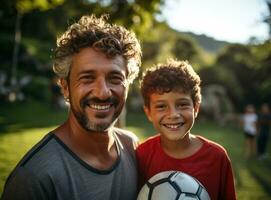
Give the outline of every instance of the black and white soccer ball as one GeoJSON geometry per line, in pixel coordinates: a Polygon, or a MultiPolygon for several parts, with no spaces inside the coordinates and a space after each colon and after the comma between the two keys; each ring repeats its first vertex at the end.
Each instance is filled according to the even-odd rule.
{"type": "Polygon", "coordinates": [[[142,188],[136,200],[210,200],[209,194],[204,187],[198,180],[191,176],[185,173],[178,171],[165,171],[157,174],[150,178],[146,184],[142,188]]]}

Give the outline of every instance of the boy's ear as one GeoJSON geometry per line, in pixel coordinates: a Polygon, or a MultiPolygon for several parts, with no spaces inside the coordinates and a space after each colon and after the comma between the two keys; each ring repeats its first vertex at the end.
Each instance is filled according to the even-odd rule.
{"type": "Polygon", "coordinates": [[[146,106],[144,106],[144,111],[149,121],[152,122],[152,119],[150,113],[150,109],[146,106]]]}
{"type": "Polygon", "coordinates": [[[69,92],[68,83],[66,79],[62,78],[60,78],[59,83],[59,84],[61,88],[62,93],[65,99],[69,98],[69,92]]]}
{"type": "Polygon", "coordinates": [[[194,115],[196,119],[200,110],[200,104],[199,103],[195,103],[194,110],[194,115]]]}

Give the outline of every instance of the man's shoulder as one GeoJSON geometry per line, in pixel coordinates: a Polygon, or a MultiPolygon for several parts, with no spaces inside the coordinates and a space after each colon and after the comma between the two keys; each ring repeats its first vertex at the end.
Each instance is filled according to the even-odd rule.
{"type": "Polygon", "coordinates": [[[43,169],[46,169],[47,172],[49,168],[55,166],[59,159],[58,158],[59,153],[60,153],[59,149],[62,148],[54,138],[55,137],[53,133],[49,133],[34,146],[30,149],[20,161],[16,167],[15,170],[19,168],[23,168],[26,169],[35,174],[38,175],[42,173],[43,169]]]}
{"type": "Polygon", "coordinates": [[[26,179],[26,182],[36,184],[38,179],[39,180],[43,180],[49,170],[56,165],[55,164],[54,161],[57,160],[53,158],[54,156],[55,155],[51,152],[57,152],[56,150],[52,151],[52,143],[53,135],[54,134],[50,133],[43,138],[27,152],[19,162],[15,168],[11,173],[8,178],[7,182],[11,181],[16,180],[17,182],[21,180],[26,179]]]}
{"type": "Polygon", "coordinates": [[[138,145],[139,141],[138,138],[133,132],[126,130],[114,127],[113,131],[116,136],[120,141],[120,142],[125,144],[127,146],[133,146],[134,150],[138,145]]]}
{"type": "Polygon", "coordinates": [[[124,139],[128,139],[134,141],[138,142],[136,141],[138,141],[138,137],[132,132],[128,130],[118,128],[114,127],[114,133],[118,134],[116,135],[123,139],[124,137],[124,139]]]}

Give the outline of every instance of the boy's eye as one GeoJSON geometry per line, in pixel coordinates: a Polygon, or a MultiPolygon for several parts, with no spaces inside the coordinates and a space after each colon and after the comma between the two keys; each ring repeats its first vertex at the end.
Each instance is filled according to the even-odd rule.
{"type": "Polygon", "coordinates": [[[191,106],[192,105],[188,102],[183,102],[185,103],[181,103],[177,104],[177,107],[180,108],[187,108],[191,106]]]}
{"type": "Polygon", "coordinates": [[[166,107],[166,105],[164,104],[157,104],[159,105],[155,105],[155,109],[160,110],[167,108],[166,107]]]}

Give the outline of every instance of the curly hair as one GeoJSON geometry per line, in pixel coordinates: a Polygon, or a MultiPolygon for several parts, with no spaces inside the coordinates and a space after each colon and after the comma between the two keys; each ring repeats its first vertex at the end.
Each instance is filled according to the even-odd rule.
{"type": "Polygon", "coordinates": [[[72,54],[79,52],[82,48],[91,47],[98,51],[100,51],[107,55],[108,57],[112,58],[117,55],[121,55],[125,60],[127,66],[128,76],[127,80],[130,84],[137,77],[141,63],[141,48],[138,40],[133,32],[129,31],[123,27],[113,24],[114,25],[107,23],[108,15],[102,15],[99,19],[94,15],[88,15],[80,17],[82,18],[77,22],[68,27],[67,31],[62,34],[57,40],[57,45],[55,51],[53,70],[59,77],[67,79],[69,75],[72,59],[72,54]]]}
{"type": "Polygon", "coordinates": [[[159,64],[147,70],[143,75],[143,77],[140,82],[140,87],[142,96],[144,101],[144,105],[148,107],[150,106],[150,98],[151,94],[156,93],[160,94],[167,93],[173,91],[181,91],[190,94],[193,101],[194,105],[201,102],[201,90],[200,86],[201,80],[197,73],[193,70],[192,66],[188,64],[188,62],[183,61],[171,60],[164,64],[159,64]]]}

